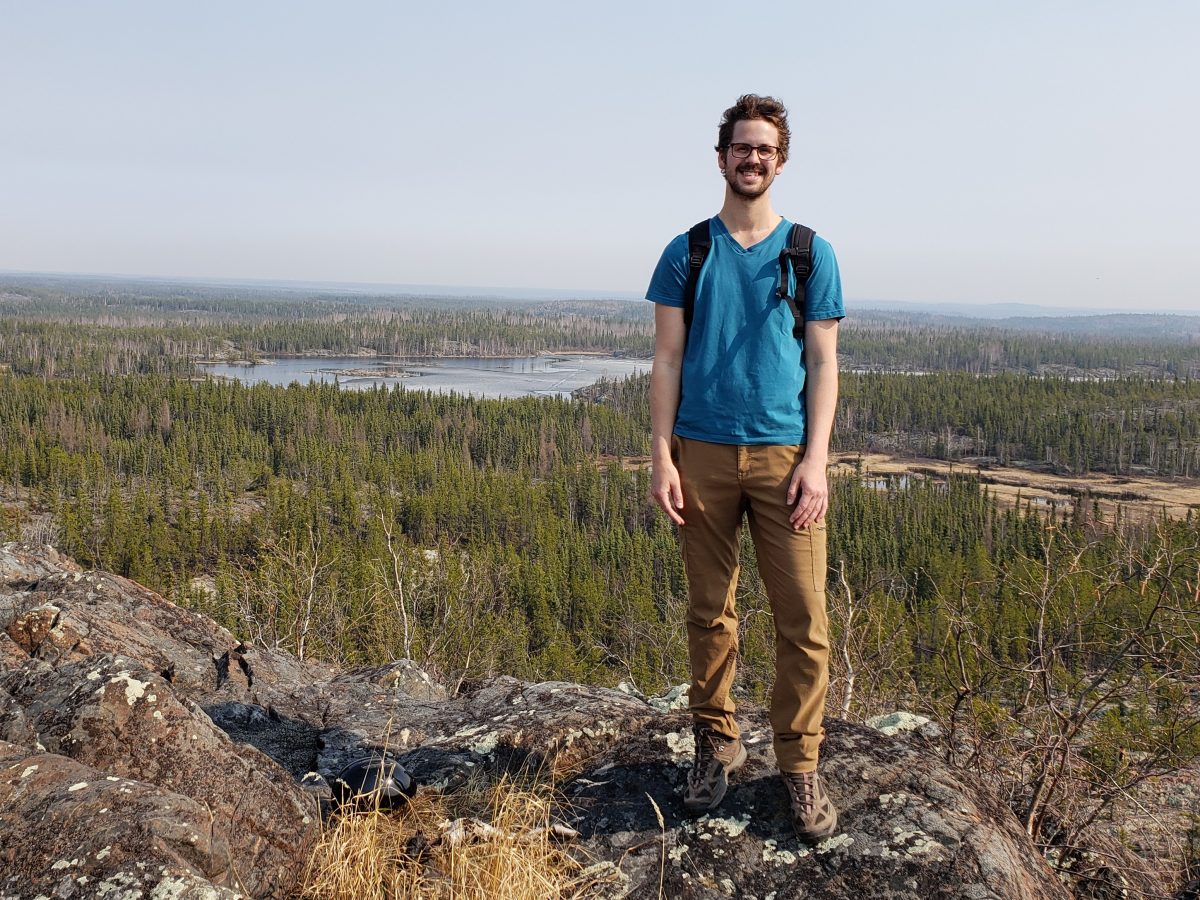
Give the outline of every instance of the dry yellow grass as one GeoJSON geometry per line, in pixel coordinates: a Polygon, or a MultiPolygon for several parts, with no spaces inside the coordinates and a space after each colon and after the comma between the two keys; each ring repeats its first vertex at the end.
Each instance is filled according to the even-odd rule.
{"type": "Polygon", "coordinates": [[[582,887],[577,878],[582,867],[553,835],[555,798],[552,788],[543,784],[523,784],[504,776],[492,787],[467,789],[445,797],[434,792],[422,793],[401,810],[334,817],[328,823],[307,869],[303,897],[315,900],[393,900],[412,898],[444,900],[529,900],[576,896],[582,887]]]}
{"type": "MultiPolygon", "coordinates": [[[[1105,518],[1111,520],[1119,503],[1128,519],[1154,519],[1164,511],[1172,518],[1184,518],[1189,510],[1200,510],[1200,479],[1179,477],[1125,476],[1097,473],[1080,476],[1058,475],[1014,467],[992,466],[980,471],[990,490],[1003,505],[1012,506],[1019,495],[1025,501],[1040,502],[1045,509],[1052,502],[1061,509],[1071,509],[1077,494],[1087,492],[1095,498],[1105,518]]],[[[920,458],[904,458],[883,454],[840,454],[833,460],[832,473],[851,473],[856,462],[861,463],[863,476],[933,472],[943,477],[952,470],[961,473],[978,471],[972,465],[920,458]]]]}

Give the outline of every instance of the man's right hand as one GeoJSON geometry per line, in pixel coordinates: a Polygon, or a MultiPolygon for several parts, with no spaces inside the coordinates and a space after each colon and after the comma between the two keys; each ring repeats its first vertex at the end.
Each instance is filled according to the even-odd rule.
{"type": "Polygon", "coordinates": [[[683,496],[678,469],[668,457],[667,459],[653,462],[652,467],[651,498],[668,516],[676,525],[683,525],[684,521],[679,511],[683,509],[683,496]]]}

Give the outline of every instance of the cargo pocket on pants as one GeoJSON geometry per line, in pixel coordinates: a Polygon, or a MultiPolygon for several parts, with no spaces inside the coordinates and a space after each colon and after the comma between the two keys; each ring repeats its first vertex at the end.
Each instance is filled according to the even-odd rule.
{"type": "Polygon", "coordinates": [[[828,558],[827,543],[828,535],[826,522],[823,520],[810,526],[812,530],[810,548],[811,573],[813,590],[822,593],[826,591],[828,572],[828,558]]]}

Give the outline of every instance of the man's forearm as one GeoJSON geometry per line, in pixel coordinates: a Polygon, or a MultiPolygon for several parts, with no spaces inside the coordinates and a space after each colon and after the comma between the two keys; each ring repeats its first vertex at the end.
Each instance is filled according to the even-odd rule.
{"type": "Polygon", "coordinates": [[[807,414],[806,430],[807,436],[806,456],[827,460],[838,395],[838,366],[835,358],[814,361],[807,369],[805,390],[807,414]]]}
{"type": "Polygon", "coordinates": [[[671,439],[677,414],[680,395],[681,373],[680,363],[661,360],[656,356],[652,368],[650,387],[650,405],[652,429],[652,457],[656,459],[669,457],[671,439]]]}

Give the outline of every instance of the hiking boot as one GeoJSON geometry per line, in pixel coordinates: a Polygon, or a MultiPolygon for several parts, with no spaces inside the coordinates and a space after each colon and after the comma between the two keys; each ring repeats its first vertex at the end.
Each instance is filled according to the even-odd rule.
{"type": "Polygon", "coordinates": [[[804,773],[780,772],[787,788],[791,806],[793,825],[798,837],[805,841],[816,842],[828,837],[837,830],[837,813],[816,771],[804,773]]]}
{"type": "Polygon", "coordinates": [[[740,740],[728,738],[703,725],[695,725],[693,729],[696,747],[694,763],[689,775],[683,802],[686,810],[693,814],[700,814],[714,809],[722,802],[728,787],[728,776],[742,767],[747,758],[746,749],[740,740]]]}

